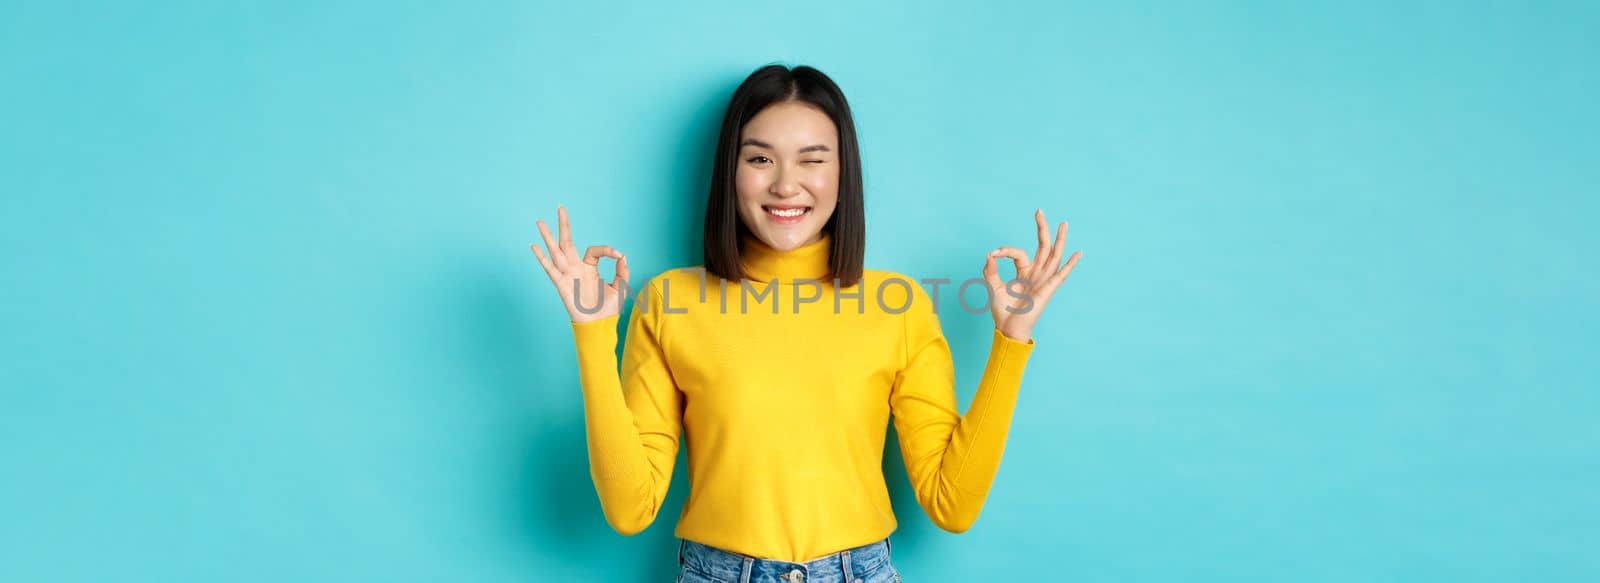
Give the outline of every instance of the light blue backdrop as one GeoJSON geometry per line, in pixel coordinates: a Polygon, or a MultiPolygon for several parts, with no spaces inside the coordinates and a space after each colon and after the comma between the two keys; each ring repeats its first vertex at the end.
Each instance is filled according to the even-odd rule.
{"type": "MultiPolygon", "coordinates": [[[[914,505],[895,448],[886,461],[900,521],[896,558],[910,581],[1571,581],[1600,579],[1600,277],[1596,273],[1599,161],[1597,5],[1340,3],[1336,8],[1257,3],[930,5],[926,3],[506,3],[5,3],[0,11],[0,269],[0,581],[669,581],[676,565],[672,528],[688,487],[680,471],[662,516],[645,534],[622,538],[605,525],[588,477],[571,339],[562,306],[528,251],[536,220],[568,204],[582,244],[609,242],[629,253],[637,276],[695,262],[711,146],[724,101],[746,73],[767,62],[817,65],[842,84],[857,113],[867,169],[870,266],[928,277],[975,277],[990,247],[1029,244],[1034,207],[1073,224],[1068,244],[1086,256],[1044,319],[999,480],[976,527],[961,536],[938,531],[914,505]]],[[[989,321],[946,307],[964,406],[983,363],[989,321]]]]}

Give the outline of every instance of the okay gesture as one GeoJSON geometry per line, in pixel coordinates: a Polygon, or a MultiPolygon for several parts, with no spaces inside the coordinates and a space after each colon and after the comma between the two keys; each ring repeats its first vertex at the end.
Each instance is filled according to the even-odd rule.
{"type": "Polygon", "coordinates": [[[589,246],[581,256],[572,240],[571,228],[564,206],[558,206],[559,238],[553,237],[543,220],[536,221],[540,235],[548,250],[548,254],[536,243],[529,245],[533,252],[563,301],[572,321],[576,323],[595,321],[619,314],[621,305],[627,290],[628,268],[625,256],[613,247],[602,245],[589,246]],[[613,258],[616,262],[614,278],[609,284],[602,281],[598,269],[601,258],[613,258]]]}
{"type": "Polygon", "coordinates": [[[1075,252],[1063,263],[1068,222],[1060,223],[1053,244],[1050,239],[1048,226],[1042,208],[1035,213],[1039,247],[1031,262],[1022,250],[1015,247],[1003,246],[992,251],[987,255],[983,273],[989,292],[991,314],[998,330],[1011,339],[1023,342],[1031,341],[1031,333],[1045,306],[1058,288],[1066,279],[1082,255],[1081,251],[1075,252]],[[997,261],[998,257],[1007,257],[1013,260],[1017,274],[1014,280],[1002,282],[998,272],[997,261]]]}

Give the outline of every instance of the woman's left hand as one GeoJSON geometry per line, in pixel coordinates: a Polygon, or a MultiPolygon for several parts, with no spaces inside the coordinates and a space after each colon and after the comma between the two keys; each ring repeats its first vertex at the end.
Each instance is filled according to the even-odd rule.
{"type": "Polygon", "coordinates": [[[983,272],[989,292],[991,313],[997,329],[1007,337],[1022,342],[1030,342],[1032,331],[1049,299],[1071,272],[1082,255],[1081,251],[1075,252],[1062,264],[1068,222],[1060,222],[1054,242],[1050,242],[1048,225],[1041,209],[1036,211],[1039,248],[1032,263],[1020,248],[1005,246],[992,251],[988,254],[983,272]],[[1017,274],[1014,280],[1002,282],[998,273],[997,261],[1000,256],[1013,259],[1017,274]]]}

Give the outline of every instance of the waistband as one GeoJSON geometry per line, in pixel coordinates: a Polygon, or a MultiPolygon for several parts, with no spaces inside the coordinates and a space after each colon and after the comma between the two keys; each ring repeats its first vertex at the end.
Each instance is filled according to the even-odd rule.
{"type": "Polygon", "coordinates": [[[756,580],[774,579],[799,582],[814,579],[851,581],[858,577],[875,571],[890,560],[892,544],[886,539],[841,551],[802,563],[752,557],[685,539],[680,539],[679,560],[681,564],[704,574],[723,579],[742,582],[756,580]]]}

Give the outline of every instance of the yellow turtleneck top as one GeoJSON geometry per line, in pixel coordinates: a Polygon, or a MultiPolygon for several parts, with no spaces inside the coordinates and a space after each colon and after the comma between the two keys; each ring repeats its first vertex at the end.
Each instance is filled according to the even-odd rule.
{"type": "Polygon", "coordinates": [[[590,471],[607,523],[626,536],[642,531],[656,519],[668,489],[682,437],[687,439],[690,490],[674,535],[758,558],[802,562],[886,538],[898,527],[881,467],[891,413],[915,499],[937,526],[959,534],[976,521],[1000,462],[1026,362],[1034,346],[993,331],[988,362],[967,413],[958,413],[951,354],[927,291],[916,280],[896,273],[867,269],[860,283],[835,291],[828,275],[829,236],[785,253],[747,235],[740,239],[748,283],[723,280],[696,266],[661,273],[638,288],[618,371],[617,316],[573,325],[584,407],[590,471]]]}

